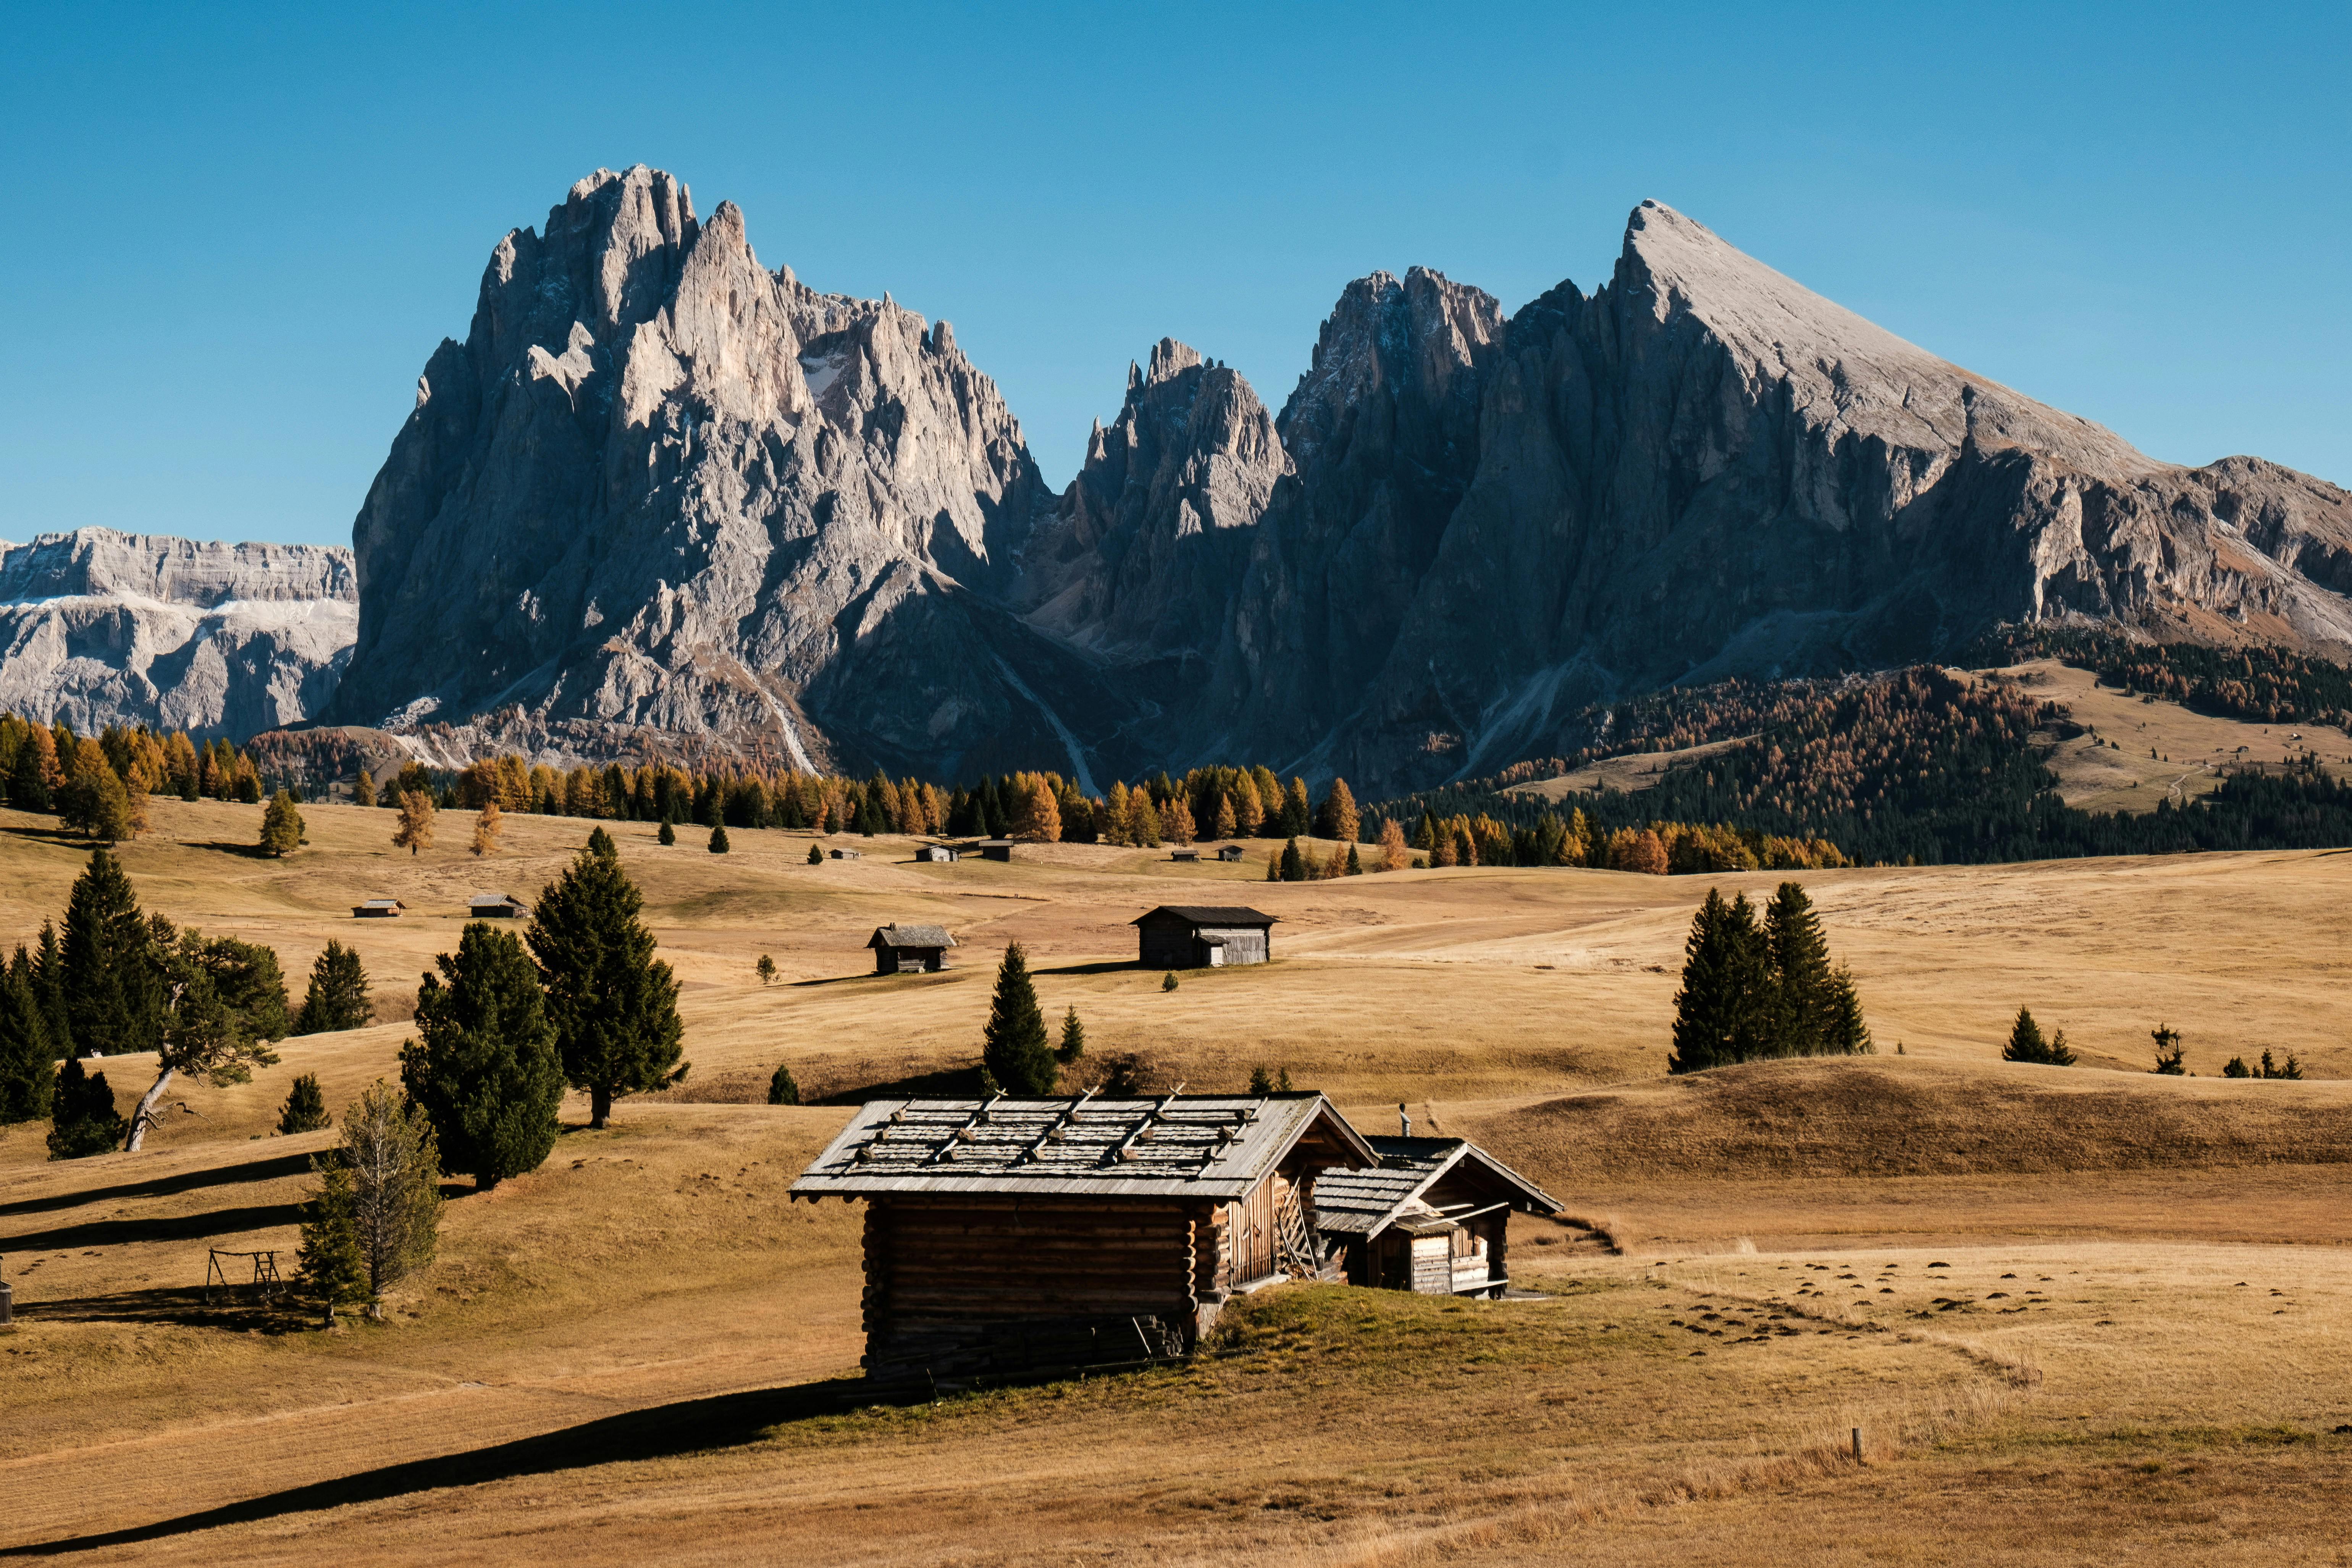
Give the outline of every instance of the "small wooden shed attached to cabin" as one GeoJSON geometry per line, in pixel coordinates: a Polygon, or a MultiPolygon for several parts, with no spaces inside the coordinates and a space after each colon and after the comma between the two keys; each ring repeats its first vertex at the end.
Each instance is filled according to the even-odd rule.
{"type": "Polygon", "coordinates": [[[1146,968],[1170,969],[1262,963],[1270,960],[1270,927],[1276,918],[1243,906],[1160,906],[1131,922],[1139,929],[1139,963],[1146,968]]]}
{"type": "Polygon", "coordinates": [[[1395,1137],[1367,1140],[1381,1158],[1377,1169],[1332,1173],[1317,1187],[1315,1222],[1349,1283],[1423,1293],[1500,1296],[1507,1284],[1507,1221],[1511,1211],[1549,1215],[1560,1207],[1550,1196],[1465,1139],[1395,1137]]]}
{"type": "Polygon", "coordinates": [[[937,863],[955,863],[961,858],[961,850],[957,846],[941,844],[924,844],[916,850],[916,858],[920,861],[937,863]]]}
{"type": "Polygon", "coordinates": [[[471,919],[520,919],[529,914],[529,907],[510,894],[474,894],[469,902],[469,914],[471,919]]]}
{"type": "Polygon", "coordinates": [[[1009,862],[1016,841],[1009,838],[984,838],[976,841],[968,847],[988,859],[1009,862]]]}
{"type": "Polygon", "coordinates": [[[935,973],[947,969],[943,952],[960,944],[942,925],[896,923],[877,929],[868,942],[876,953],[877,973],[935,973]]]}
{"type": "Polygon", "coordinates": [[[853,848],[835,847],[828,852],[833,859],[852,859],[861,858],[861,852],[853,848]]]}
{"type": "Polygon", "coordinates": [[[367,900],[353,907],[353,918],[397,918],[404,912],[405,906],[400,900],[385,898],[367,900]]]}
{"type": "Polygon", "coordinates": [[[1377,1163],[1373,1150],[1318,1092],[1269,1096],[882,1100],[869,1103],[790,1188],[792,1198],[866,1200],[864,1315],[866,1377],[878,1389],[946,1390],[1061,1372],[1167,1360],[1188,1352],[1234,1293],[1278,1279],[1327,1272],[1310,1215],[1318,1183],[1377,1163]]]}

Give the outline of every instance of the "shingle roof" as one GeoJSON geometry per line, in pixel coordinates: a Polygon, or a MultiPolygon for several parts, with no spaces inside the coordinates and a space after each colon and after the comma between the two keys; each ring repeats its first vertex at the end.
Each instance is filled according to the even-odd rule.
{"type": "Polygon", "coordinates": [[[1320,1093],[1257,1097],[1072,1098],[881,1100],[868,1103],[791,1187],[793,1196],[856,1196],[904,1192],[1196,1197],[1219,1202],[1244,1197],[1303,1139],[1314,1132],[1368,1166],[1376,1156],[1320,1093]]]}
{"type": "Polygon", "coordinates": [[[1467,1140],[1385,1137],[1366,1140],[1382,1158],[1378,1170],[1328,1172],[1317,1180],[1312,1195],[1316,1226],[1326,1233],[1373,1236],[1398,1220],[1399,1213],[1456,1165],[1474,1164],[1489,1182],[1510,1194],[1504,1200],[1527,1212],[1557,1213],[1559,1202],[1467,1140]]]}
{"type": "Polygon", "coordinates": [[[1139,924],[1156,916],[1169,915],[1196,925],[1230,926],[1259,925],[1269,926],[1276,921],[1276,918],[1246,907],[1237,906],[1163,906],[1156,908],[1130,923],[1139,924]]]}
{"type": "Polygon", "coordinates": [[[943,925],[895,923],[877,929],[869,940],[868,948],[879,947],[944,948],[960,945],[943,925]]]}

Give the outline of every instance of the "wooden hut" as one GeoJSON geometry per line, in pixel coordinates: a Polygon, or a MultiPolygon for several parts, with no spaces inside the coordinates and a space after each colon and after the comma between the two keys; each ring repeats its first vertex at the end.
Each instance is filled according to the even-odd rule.
{"type": "Polygon", "coordinates": [[[1244,852],[1242,846],[1235,844],[1228,844],[1221,847],[1215,851],[1218,860],[1228,863],[1238,862],[1243,859],[1244,852]]]}
{"type": "Polygon", "coordinates": [[[1507,1222],[1511,1211],[1549,1215],[1560,1206],[1549,1195],[1467,1140],[1405,1137],[1368,1139],[1381,1159],[1377,1169],[1332,1173],[1317,1187],[1315,1222],[1348,1280],[1353,1284],[1427,1293],[1500,1296],[1507,1284],[1507,1222]]]}
{"type": "Polygon", "coordinates": [[[854,848],[835,847],[829,851],[830,857],[835,859],[852,859],[861,858],[861,852],[854,848]]]}
{"type": "Polygon", "coordinates": [[[877,929],[868,942],[876,953],[877,973],[935,973],[947,969],[943,952],[960,944],[942,925],[895,923],[877,929]]]}
{"type": "Polygon", "coordinates": [[[529,909],[522,901],[509,894],[481,893],[474,895],[469,901],[469,917],[474,920],[522,918],[529,913],[529,909]]]}
{"type": "Polygon", "coordinates": [[[1139,964],[1147,968],[1168,969],[1263,963],[1270,960],[1270,927],[1276,919],[1249,908],[1232,906],[1160,906],[1131,922],[1139,929],[1139,964]]]}
{"type": "Polygon", "coordinates": [[[936,863],[955,863],[961,858],[961,850],[957,846],[942,844],[924,844],[916,850],[916,857],[919,861],[936,863]]]}
{"type": "Polygon", "coordinates": [[[969,847],[987,859],[1009,862],[1013,856],[1013,850],[1016,841],[1009,838],[984,838],[976,841],[969,847]]]}
{"type": "Polygon", "coordinates": [[[1171,850],[1171,861],[1197,863],[1201,858],[1201,850],[1194,847],[1179,847],[1171,850]]]}
{"type": "Polygon", "coordinates": [[[366,900],[354,906],[352,910],[354,918],[398,918],[405,910],[404,904],[396,899],[382,898],[366,900]]]}
{"type": "Polygon", "coordinates": [[[865,1368],[877,1390],[944,1390],[1009,1379],[1172,1358],[1188,1352],[1233,1294],[1279,1279],[1326,1273],[1325,1257],[1310,1217],[1318,1182],[1377,1164],[1373,1150],[1318,1092],[1236,1098],[908,1100],[869,1102],[790,1188],[791,1197],[865,1199],[865,1368]]]}

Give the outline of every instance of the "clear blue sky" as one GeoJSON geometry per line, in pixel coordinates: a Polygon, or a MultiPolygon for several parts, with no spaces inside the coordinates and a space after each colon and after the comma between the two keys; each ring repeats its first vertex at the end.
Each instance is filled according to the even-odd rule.
{"type": "Polygon", "coordinates": [[[582,174],[644,161],[685,178],[701,212],[735,199],[765,265],[954,321],[961,346],[1000,383],[1053,483],[1075,470],[1090,419],[1117,411],[1127,363],[1165,333],[1233,363],[1278,408],[1341,286],[1370,270],[1427,264],[1517,306],[1559,280],[1605,282],[1630,207],[1651,196],[1686,211],[1757,257],[1927,348],[2186,463],[2249,451],[2352,484],[2352,6],[2331,5],[1885,7],[1384,6],[754,7],[7,6],[0,108],[11,216],[0,271],[10,316],[0,355],[0,538],[91,524],[205,537],[341,542],[439,338],[465,335],[484,260],[507,228],[538,223],[582,174]]]}

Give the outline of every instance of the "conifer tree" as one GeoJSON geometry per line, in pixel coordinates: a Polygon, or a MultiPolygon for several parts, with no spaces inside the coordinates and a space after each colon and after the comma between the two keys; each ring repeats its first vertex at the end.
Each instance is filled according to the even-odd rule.
{"type": "Polygon", "coordinates": [[[485,798],[478,814],[469,847],[470,852],[478,859],[497,849],[502,834],[503,825],[499,805],[496,796],[485,798]]]}
{"type": "Polygon", "coordinates": [[[1059,1043],[1054,1054],[1055,1061],[1065,1066],[1076,1062],[1083,1057],[1085,1049],[1085,1036],[1083,1026],[1073,1005],[1066,1011],[1059,1043]]]}
{"type": "Polygon", "coordinates": [[[368,770],[361,769],[357,774],[353,790],[353,804],[358,806],[373,808],[376,804],[376,792],[374,783],[368,770]]]}
{"type": "Polygon", "coordinates": [[[1669,1072],[1685,1073],[1747,1060],[1761,1054],[1771,1030],[1769,943],[1744,893],[1727,904],[1718,889],[1711,889],[1690,930],[1681,990],[1676,996],[1669,1072]]]}
{"type": "Polygon", "coordinates": [[[53,1087],[50,1111],[52,1127],[47,1140],[50,1160],[77,1158],[111,1152],[121,1143],[127,1123],[115,1108],[113,1093],[102,1071],[86,1071],[79,1058],[68,1058],[58,1070],[53,1087]]]}
{"type": "Polygon", "coordinates": [[[1007,946],[995,984],[990,1016],[982,1037],[982,1066],[984,1073],[1006,1094],[1024,1096],[1052,1094],[1058,1080],[1058,1070],[1021,944],[1015,941],[1007,946]]]}
{"type": "MultiPolygon", "coordinates": [[[[158,1072],[129,1120],[124,1152],[140,1151],[145,1133],[161,1121],[158,1103],[173,1080],[182,1074],[202,1078],[215,1089],[250,1080],[253,1068],[272,1065],[278,1059],[268,1043],[287,1034],[288,1022],[282,978],[274,951],[231,938],[205,939],[192,928],[167,946],[158,943],[161,971],[169,994],[156,1043],[158,1072]]],[[[168,929],[158,920],[158,934],[168,929]]]]}
{"type": "Polygon", "coordinates": [[[350,1173],[352,1184],[352,1216],[363,1265],[368,1295],[375,1299],[403,1278],[430,1263],[436,1250],[441,1199],[438,1184],[440,1159],[433,1129],[425,1113],[389,1083],[378,1079],[343,1112],[339,1165],[350,1173]]]}
{"type": "Polygon", "coordinates": [[[1262,1063],[1253,1067],[1246,1091],[1254,1096],[1265,1096],[1272,1094],[1275,1089],[1273,1079],[1262,1063]]]}
{"type": "Polygon", "coordinates": [[[1233,797],[1230,793],[1221,793],[1218,798],[1218,807],[1213,823],[1212,833],[1216,838],[1228,839],[1236,836],[1239,830],[1239,821],[1234,807],[1233,797]]]}
{"type": "Polygon", "coordinates": [[[1360,875],[1363,871],[1357,845],[1351,842],[1347,846],[1347,856],[1344,874],[1350,876],[1360,875]]]}
{"type": "Polygon", "coordinates": [[[423,848],[433,846],[436,807],[430,795],[423,790],[403,790],[398,798],[398,817],[392,841],[394,847],[409,848],[414,858],[423,848]]]}
{"type": "Polygon", "coordinates": [[[1174,972],[1171,971],[1165,974],[1160,989],[1164,993],[1176,991],[1179,987],[1179,980],[1174,972]]]}
{"type": "Polygon", "coordinates": [[[1335,778],[1329,791],[1316,814],[1316,832],[1319,837],[1351,843],[1360,837],[1360,817],[1351,792],[1344,779],[1335,778]]]}
{"type": "Polygon", "coordinates": [[[725,826],[721,824],[711,827],[708,843],[708,852],[714,854],[725,854],[730,852],[730,842],[725,826]]]}
{"type": "Polygon", "coordinates": [[[778,1106],[795,1106],[801,1103],[801,1090],[787,1064],[780,1063],[772,1077],[767,1094],[767,1104],[778,1106]]]}
{"type": "Polygon", "coordinates": [[[316,1075],[305,1073],[295,1079],[282,1106],[277,1127],[278,1134],[290,1136],[322,1129],[330,1125],[330,1118],[324,1103],[322,1092],[316,1075]]]}
{"type": "Polygon", "coordinates": [[[2150,1035],[2156,1045],[2156,1066],[2152,1070],[2155,1074],[2168,1076],[2186,1076],[2180,1034],[2167,1024],[2160,1024],[2150,1035]]]}
{"type": "Polygon", "coordinates": [[[664,847],[675,846],[677,839],[676,829],[667,816],[660,824],[657,835],[657,842],[664,847]]]}
{"type": "Polygon", "coordinates": [[[70,1044],[80,1052],[112,1055],[154,1049],[160,1030],[164,999],[150,930],[139,909],[131,885],[113,856],[102,847],[95,850],[69,895],[61,943],[61,987],[70,1044]]]}
{"type": "Polygon", "coordinates": [[[1393,819],[1383,819],[1379,841],[1381,858],[1381,870],[1392,871],[1409,868],[1412,862],[1411,853],[1400,824],[1393,819]]]}
{"type": "Polygon", "coordinates": [[[1286,882],[1307,880],[1310,875],[1295,837],[1286,840],[1279,860],[1280,880],[1286,882]]]}
{"type": "Polygon", "coordinates": [[[1772,1054],[1782,1056],[1813,1055],[1825,1049],[1837,1000],[1826,940],[1812,903],[1800,884],[1792,880],[1780,883],[1765,910],[1764,926],[1775,981],[1772,1054]]]}
{"type": "Polygon", "coordinates": [[[806,859],[807,864],[814,866],[822,865],[825,858],[823,848],[817,842],[812,841],[806,859]]]}
{"type": "Polygon", "coordinates": [[[32,963],[22,944],[0,975],[0,1124],[43,1120],[49,1115],[58,1060],[34,984],[32,963]]]}
{"type": "Polygon", "coordinates": [[[617,863],[618,859],[617,846],[610,835],[600,826],[593,828],[585,846],[586,852],[603,859],[617,863]]]}
{"type": "Polygon", "coordinates": [[[1283,797],[1282,824],[1285,836],[1293,837],[1309,835],[1312,829],[1312,812],[1303,778],[1294,777],[1283,797]]]}
{"type": "Polygon", "coordinates": [[[1825,1030],[1819,1047],[1822,1054],[1838,1055],[1874,1054],[1874,1047],[1864,1021],[1857,990],[1848,969],[1840,963],[1830,975],[1829,1006],[1825,1030]]]}
{"type": "Polygon", "coordinates": [[[374,1011],[365,971],[356,952],[331,939],[314,963],[304,1001],[295,1019],[292,1033],[299,1036],[362,1028],[373,1023],[374,1011]]]}
{"type": "Polygon", "coordinates": [[[755,966],[755,971],[763,987],[773,984],[777,974],[777,968],[772,956],[762,953],[755,966]]]}
{"type": "Polygon", "coordinates": [[[433,1125],[444,1172],[472,1175],[480,1190],[538,1167],[553,1146],[564,1079],[536,968],[516,936],[475,921],[464,928],[457,953],[436,958],[440,975],[424,975],[415,1014],[419,1038],[404,1043],[400,1055],[403,1085],[433,1125]]]}
{"type": "Polygon", "coordinates": [[[2047,1040],[2027,1008],[2021,1008],[2002,1053],[2003,1060],[2063,1067],[2073,1065],[2077,1058],[2066,1046],[2063,1029],[2047,1040]]]}
{"type": "Polygon", "coordinates": [[[1265,879],[1269,882],[1278,882],[1282,879],[1279,856],[1269,856],[1265,879]]]}
{"type": "Polygon", "coordinates": [[[292,853],[300,846],[304,834],[304,824],[298,805],[290,791],[281,789],[271,800],[265,811],[260,836],[260,848],[271,858],[283,858],[292,853]]]}
{"type": "Polygon", "coordinates": [[[365,1300],[368,1291],[366,1270],[354,1216],[355,1196],[352,1175],[337,1156],[320,1166],[321,1186],[305,1206],[297,1258],[299,1288],[303,1298],[320,1310],[326,1326],[333,1325],[336,1308],[365,1300]]]}
{"type": "Polygon", "coordinates": [[[686,1077],[677,1003],[678,985],[668,964],[655,958],[656,938],[639,919],[643,897],[616,860],[584,852],[541,893],[527,938],[546,987],[546,1010],[567,1080],[591,1095],[592,1128],[603,1129],[615,1097],[666,1089],[686,1077]]]}

